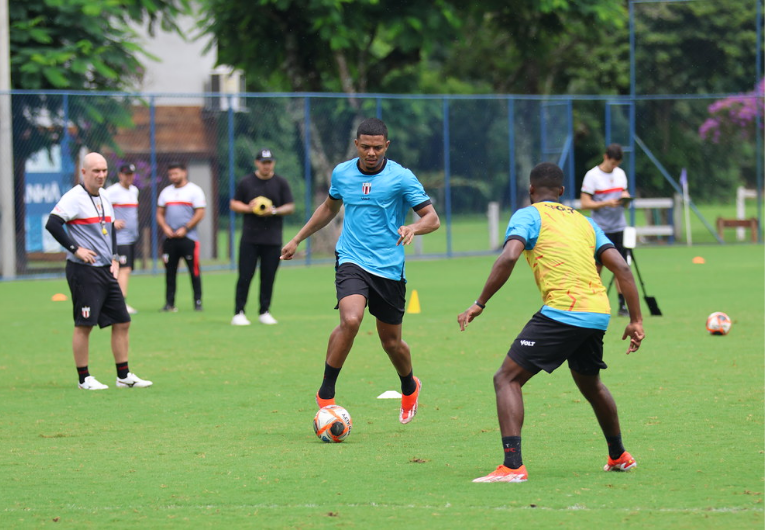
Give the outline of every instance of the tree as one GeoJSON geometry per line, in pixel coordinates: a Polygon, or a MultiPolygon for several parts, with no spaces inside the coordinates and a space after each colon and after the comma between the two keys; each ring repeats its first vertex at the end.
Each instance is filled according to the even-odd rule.
{"type": "MultiPolygon", "coordinates": [[[[152,59],[136,41],[137,34],[130,28],[131,24],[147,23],[151,33],[159,26],[164,30],[177,31],[176,17],[190,11],[189,0],[26,0],[9,4],[11,70],[12,88],[36,91],[69,90],[125,90],[135,87],[142,74],[141,60],[152,59]]],[[[12,97],[14,167],[16,198],[16,224],[18,265],[21,270],[25,267],[24,236],[24,166],[30,154],[62,142],[65,126],[72,137],[70,152],[62,155],[73,156],[83,144],[93,149],[109,142],[116,127],[132,125],[126,101],[110,97],[88,98],[70,97],[67,109],[69,123],[63,121],[63,96],[36,92],[12,97]]]]}
{"type": "MultiPolygon", "coordinates": [[[[366,102],[356,97],[360,93],[388,91],[393,84],[401,90],[416,91],[416,70],[409,70],[436,48],[448,45],[460,24],[454,0],[312,0],[204,0],[204,11],[209,15],[200,27],[217,47],[219,63],[234,66],[245,71],[250,90],[302,92],[342,92],[348,94],[346,107],[335,105],[322,116],[317,112],[307,132],[301,101],[294,99],[287,100],[287,114],[296,117],[297,138],[310,134],[312,167],[317,178],[316,200],[324,200],[334,162],[354,156],[350,139],[361,120],[375,111],[366,102]]],[[[323,231],[315,238],[316,246],[326,250],[332,246],[339,227],[336,221],[332,230],[323,231]]]]}
{"type": "MultiPolygon", "coordinates": [[[[250,90],[302,92],[342,92],[348,94],[350,125],[357,124],[362,105],[354,94],[386,91],[392,82],[401,83],[394,75],[417,63],[431,50],[449,43],[460,23],[452,0],[392,0],[384,2],[377,0],[278,0],[204,0],[204,11],[210,15],[201,25],[202,29],[217,46],[219,63],[235,66],[246,73],[250,90]]],[[[340,129],[336,126],[326,130],[314,130],[312,135],[315,170],[326,177],[336,155],[324,145],[325,141],[332,142],[327,133],[340,129]]],[[[348,148],[348,130],[341,129],[344,155],[348,148]]],[[[412,78],[407,88],[413,91],[416,87],[416,79],[412,78]]]]}

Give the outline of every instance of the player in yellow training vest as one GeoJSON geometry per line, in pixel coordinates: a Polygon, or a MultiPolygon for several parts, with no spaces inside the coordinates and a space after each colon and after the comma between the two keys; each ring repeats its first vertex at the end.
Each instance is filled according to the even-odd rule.
{"type": "Polygon", "coordinates": [[[627,354],[637,351],[644,337],[638,292],[630,268],[599,227],[588,218],[558,202],[563,192],[563,172],[553,163],[541,163],[531,171],[529,189],[532,205],[516,212],[509,222],[503,252],[496,261],[478,299],[457,318],[463,332],[469,323],[480,315],[492,296],[505,284],[522,252],[532,269],[543,300],[543,306],[530,320],[515,340],[494,378],[498,416],[504,452],[504,462],[494,471],[473,482],[524,482],[529,478],[521,456],[521,432],[524,416],[522,386],[542,369],[550,373],[567,360],[573,378],[582,394],[590,402],[607,441],[609,454],[604,471],[628,471],[636,466],[635,460],[624,449],[615,401],[599,377],[600,370],[608,367],[603,361],[603,337],[610,318],[610,309],[606,293],[597,271],[596,260],[613,272],[621,286],[629,309],[630,319],[622,338],[630,338],[627,354]]]}

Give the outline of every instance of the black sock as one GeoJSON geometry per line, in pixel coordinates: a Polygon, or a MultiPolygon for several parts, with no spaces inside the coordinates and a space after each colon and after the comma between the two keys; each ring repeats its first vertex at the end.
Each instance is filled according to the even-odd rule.
{"type": "Polygon", "coordinates": [[[619,435],[611,437],[607,436],[606,435],[606,439],[608,446],[609,457],[614,460],[618,459],[625,451],[622,441],[621,433],[619,435]]]}
{"type": "Polygon", "coordinates": [[[619,293],[618,295],[618,299],[619,307],[622,308],[626,307],[625,299],[624,298],[623,294],[619,293]]]}
{"type": "Polygon", "coordinates": [[[122,379],[126,378],[129,372],[128,366],[128,362],[125,362],[121,363],[116,363],[117,373],[117,377],[121,379],[122,379]]]}
{"type": "Polygon", "coordinates": [[[89,370],[87,365],[81,367],[77,367],[78,374],[79,378],[79,382],[80,384],[84,383],[85,378],[89,376],[89,370]]]}
{"type": "Polygon", "coordinates": [[[326,363],[325,364],[324,377],[320,388],[318,394],[321,399],[332,399],[335,395],[335,384],[341,370],[341,368],[335,368],[326,363]]]}
{"type": "Polygon", "coordinates": [[[408,396],[412,394],[416,391],[417,387],[416,383],[413,376],[413,370],[408,375],[404,376],[400,376],[402,393],[403,394],[408,396]]]}
{"type": "Polygon", "coordinates": [[[521,436],[511,436],[509,437],[502,437],[502,441],[504,453],[504,465],[509,468],[514,469],[518,469],[523,465],[521,451],[521,436]]]}

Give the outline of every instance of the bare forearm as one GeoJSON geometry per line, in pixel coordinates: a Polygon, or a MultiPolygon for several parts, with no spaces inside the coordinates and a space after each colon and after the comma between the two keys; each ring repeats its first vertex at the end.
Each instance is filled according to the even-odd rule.
{"type": "Polygon", "coordinates": [[[157,223],[162,230],[165,231],[170,230],[170,228],[167,224],[165,220],[164,211],[158,209],[156,215],[156,219],[157,223]]]}
{"type": "Polygon", "coordinates": [[[309,220],[292,240],[296,241],[298,244],[326,226],[337,214],[339,212],[330,208],[326,202],[320,205],[309,220]]]}
{"type": "Polygon", "coordinates": [[[230,200],[230,209],[236,213],[240,213],[244,214],[248,213],[252,213],[252,208],[247,204],[241,201],[235,200],[230,200]]]}
{"type": "Polygon", "coordinates": [[[192,219],[185,225],[189,231],[192,229],[205,217],[205,208],[197,208],[194,212],[192,219]]]}
{"type": "Polygon", "coordinates": [[[431,233],[437,230],[440,226],[440,220],[435,210],[431,210],[421,217],[414,223],[410,225],[413,230],[415,235],[421,235],[431,233]]]}
{"type": "Polygon", "coordinates": [[[295,203],[286,203],[274,209],[274,215],[278,215],[283,216],[290,215],[294,213],[295,207],[295,203]]]}
{"type": "Polygon", "coordinates": [[[508,280],[512,272],[517,261],[502,254],[495,262],[478,299],[479,302],[485,305],[492,297],[508,280]]]}

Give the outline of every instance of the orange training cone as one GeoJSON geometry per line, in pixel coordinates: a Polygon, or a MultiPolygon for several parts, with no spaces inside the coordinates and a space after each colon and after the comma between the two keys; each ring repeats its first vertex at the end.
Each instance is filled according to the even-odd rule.
{"type": "Polygon", "coordinates": [[[416,290],[413,290],[409,305],[407,311],[407,313],[417,314],[421,313],[421,309],[418,294],[416,290]]]}
{"type": "Polygon", "coordinates": [[[61,293],[57,293],[52,296],[52,301],[65,301],[68,299],[67,296],[61,293]]]}

